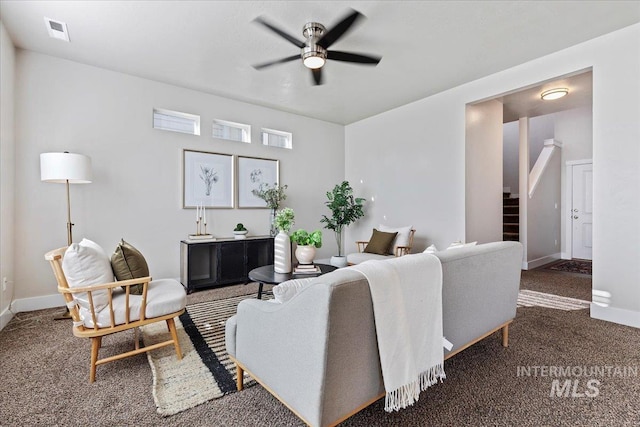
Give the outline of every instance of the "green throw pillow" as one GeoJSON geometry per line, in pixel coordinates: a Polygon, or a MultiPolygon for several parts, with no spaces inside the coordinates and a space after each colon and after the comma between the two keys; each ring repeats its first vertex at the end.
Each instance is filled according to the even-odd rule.
{"type": "MultiPolygon", "coordinates": [[[[121,239],[121,241],[116,248],[114,253],[111,258],[111,264],[115,276],[118,281],[145,277],[149,276],[149,271],[147,263],[142,254],[133,246],[121,239]]],[[[142,295],[143,291],[143,284],[130,286],[130,294],[142,295]]]]}
{"type": "Polygon", "coordinates": [[[367,245],[364,250],[365,253],[370,253],[382,255],[388,255],[391,246],[396,238],[397,232],[381,232],[374,228],[373,233],[367,245]]]}

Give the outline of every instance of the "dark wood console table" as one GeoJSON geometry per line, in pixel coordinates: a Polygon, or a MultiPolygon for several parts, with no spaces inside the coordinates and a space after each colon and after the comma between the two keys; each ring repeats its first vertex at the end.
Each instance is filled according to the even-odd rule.
{"type": "Polygon", "coordinates": [[[180,245],[181,260],[180,273],[181,282],[189,294],[196,290],[237,283],[245,283],[249,281],[248,273],[255,268],[266,265],[273,264],[274,249],[272,236],[255,236],[244,239],[220,238],[213,240],[181,240],[180,245]]]}

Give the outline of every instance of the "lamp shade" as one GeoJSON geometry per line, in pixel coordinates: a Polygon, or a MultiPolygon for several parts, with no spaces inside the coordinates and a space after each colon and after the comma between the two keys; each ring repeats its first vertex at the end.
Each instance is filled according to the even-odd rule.
{"type": "Polygon", "coordinates": [[[64,152],[65,153],[44,153],[40,154],[41,177],[41,181],[56,183],[65,183],[67,182],[77,184],[91,183],[92,176],[91,169],[91,161],[90,157],[80,154],[64,152]]]}

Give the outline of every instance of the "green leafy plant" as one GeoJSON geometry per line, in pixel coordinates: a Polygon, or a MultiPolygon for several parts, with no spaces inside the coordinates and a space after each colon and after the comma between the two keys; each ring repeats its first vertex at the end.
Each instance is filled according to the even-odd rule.
{"type": "Polygon", "coordinates": [[[338,248],[338,256],[342,256],[342,229],[364,216],[363,204],[365,200],[364,198],[357,198],[353,196],[353,190],[348,181],[343,181],[342,183],[335,186],[332,191],[326,192],[327,200],[324,204],[330,209],[331,213],[330,217],[323,215],[320,222],[325,224],[324,228],[334,231],[338,248]]]}
{"type": "Polygon", "coordinates": [[[233,231],[239,232],[240,231],[247,231],[247,230],[242,223],[238,223],[233,231]]]}
{"type": "Polygon", "coordinates": [[[286,185],[280,186],[275,183],[272,186],[263,182],[257,189],[252,190],[252,194],[261,199],[264,200],[268,208],[274,209],[278,209],[282,201],[286,199],[285,190],[289,187],[286,185]]]}
{"type": "Polygon", "coordinates": [[[295,222],[295,215],[293,209],[287,207],[280,210],[276,213],[275,220],[275,225],[277,229],[288,233],[294,224],[295,222]]]}
{"type": "Polygon", "coordinates": [[[309,245],[319,248],[322,246],[322,233],[320,230],[316,230],[310,233],[307,230],[299,229],[294,232],[291,236],[291,241],[297,244],[302,246],[309,245]]]}

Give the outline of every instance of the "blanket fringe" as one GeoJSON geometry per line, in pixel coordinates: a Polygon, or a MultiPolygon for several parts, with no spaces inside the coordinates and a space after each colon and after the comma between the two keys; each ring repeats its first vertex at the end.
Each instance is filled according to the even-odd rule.
{"type": "Polygon", "coordinates": [[[420,392],[435,384],[439,381],[441,382],[447,377],[442,363],[434,366],[426,371],[422,372],[416,380],[402,386],[395,390],[386,393],[385,400],[385,411],[388,412],[398,411],[412,405],[419,400],[419,396],[420,392]]]}

